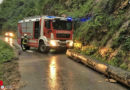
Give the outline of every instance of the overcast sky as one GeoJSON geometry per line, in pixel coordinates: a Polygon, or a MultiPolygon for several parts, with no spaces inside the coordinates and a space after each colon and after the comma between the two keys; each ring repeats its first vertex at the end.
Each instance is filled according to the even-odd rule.
{"type": "Polygon", "coordinates": [[[0,0],[0,4],[2,1],[4,0],[0,0]]]}

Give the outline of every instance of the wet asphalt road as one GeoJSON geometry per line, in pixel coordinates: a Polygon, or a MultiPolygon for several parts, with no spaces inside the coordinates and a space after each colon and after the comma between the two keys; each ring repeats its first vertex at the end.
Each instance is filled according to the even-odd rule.
{"type": "MultiPolygon", "coordinates": [[[[19,56],[20,60],[18,61],[19,65],[19,69],[21,76],[21,82],[22,88],[19,90],[130,90],[130,89],[125,87],[118,83],[110,83],[105,81],[106,77],[105,76],[94,71],[87,67],[68,58],[65,54],[65,53],[54,53],[45,54],[39,53],[35,50],[30,51],[26,52],[21,52],[21,55],[19,56]]],[[[17,42],[9,38],[5,38],[4,40],[10,44],[12,47],[12,43],[15,43],[17,46],[17,42]]]]}
{"type": "Polygon", "coordinates": [[[25,83],[26,85],[19,90],[128,90],[128,88],[124,87],[121,85],[117,83],[110,83],[105,81],[106,77],[92,70],[85,66],[70,59],[64,54],[66,53],[59,54],[61,53],[55,54],[56,53],[43,54],[39,53],[34,51],[35,52],[22,52],[22,54],[20,56],[19,64],[19,68],[21,75],[21,81],[25,83]]]}
{"type": "MultiPolygon", "coordinates": [[[[54,53],[45,54],[39,53],[35,50],[30,51],[26,52],[21,52],[21,55],[19,56],[20,60],[18,61],[19,65],[19,69],[21,76],[21,82],[22,88],[19,90],[130,90],[130,89],[125,87],[118,83],[110,83],[105,81],[106,77],[105,76],[94,71],[87,67],[68,58],[65,54],[65,53],[54,53]]],[[[4,40],[10,44],[12,47],[12,43],[18,44],[13,40],[9,38],[5,38],[4,40]]]]}

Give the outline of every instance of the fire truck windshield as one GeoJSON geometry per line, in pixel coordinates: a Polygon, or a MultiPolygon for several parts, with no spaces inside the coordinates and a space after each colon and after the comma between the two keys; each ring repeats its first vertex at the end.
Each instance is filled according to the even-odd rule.
{"type": "Polygon", "coordinates": [[[54,20],[53,23],[53,28],[57,30],[72,30],[72,22],[70,21],[66,21],[58,20],[54,20]]]}

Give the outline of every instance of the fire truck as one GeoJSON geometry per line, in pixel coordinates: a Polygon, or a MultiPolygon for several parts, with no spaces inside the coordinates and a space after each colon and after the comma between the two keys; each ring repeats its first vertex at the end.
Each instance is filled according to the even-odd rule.
{"type": "Polygon", "coordinates": [[[28,41],[26,49],[30,49],[30,47],[33,47],[38,48],[39,51],[45,53],[49,52],[49,51],[52,47],[53,49],[64,48],[72,48],[73,46],[73,30],[74,32],[73,26],[73,22],[71,18],[51,16],[40,16],[38,17],[32,17],[26,18],[18,22],[18,41],[17,39],[19,45],[23,46],[22,43],[22,39],[23,41],[24,34],[26,34],[28,38],[28,41]]]}

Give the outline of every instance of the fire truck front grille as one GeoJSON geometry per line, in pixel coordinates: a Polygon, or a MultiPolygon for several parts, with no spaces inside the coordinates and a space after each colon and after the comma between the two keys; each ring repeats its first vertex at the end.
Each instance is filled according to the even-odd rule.
{"type": "Polygon", "coordinates": [[[70,34],[56,34],[56,37],[59,38],[70,38],[70,34]]]}

